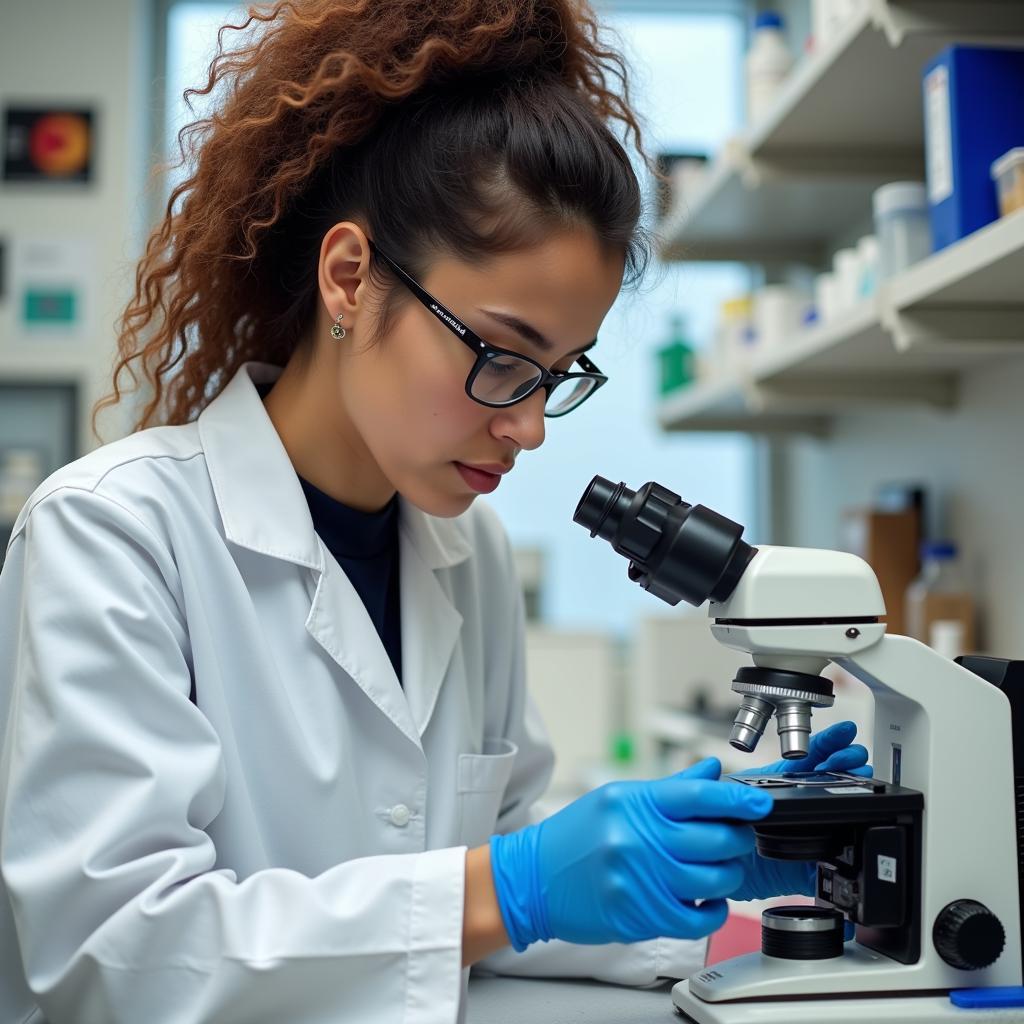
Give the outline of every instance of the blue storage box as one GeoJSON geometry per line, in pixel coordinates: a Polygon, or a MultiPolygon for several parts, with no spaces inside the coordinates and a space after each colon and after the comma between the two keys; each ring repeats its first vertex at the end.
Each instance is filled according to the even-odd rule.
{"type": "Polygon", "coordinates": [[[938,251],[999,217],[996,193],[990,174],[991,163],[1009,149],[1024,144],[1024,49],[951,45],[926,65],[923,78],[926,166],[933,248],[938,251]]]}

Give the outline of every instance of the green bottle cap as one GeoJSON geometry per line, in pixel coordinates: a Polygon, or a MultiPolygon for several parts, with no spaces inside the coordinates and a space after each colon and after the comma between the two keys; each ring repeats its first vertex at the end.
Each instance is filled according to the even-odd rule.
{"type": "Polygon", "coordinates": [[[635,754],[635,744],[632,735],[628,732],[623,731],[613,735],[612,740],[612,758],[615,763],[620,764],[629,764],[634,760],[635,754]]]}

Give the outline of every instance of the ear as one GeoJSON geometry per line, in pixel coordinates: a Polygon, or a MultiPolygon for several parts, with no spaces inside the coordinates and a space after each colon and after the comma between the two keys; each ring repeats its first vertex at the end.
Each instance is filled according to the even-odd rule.
{"type": "Polygon", "coordinates": [[[324,237],[321,247],[318,269],[318,284],[323,304],[332,320],[343,313],[347,322],[345,327],[355,326],[360,309],[365,300],[371,254],[366,233],[360,224],[350,221],[334,224],[324,237]]]}

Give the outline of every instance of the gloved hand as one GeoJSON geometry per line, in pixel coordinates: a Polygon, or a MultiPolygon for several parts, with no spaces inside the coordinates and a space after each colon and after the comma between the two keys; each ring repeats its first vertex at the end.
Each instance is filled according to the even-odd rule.
{"type": "MultiPolygon", "coordinates": [[[[797,760],[781,759],[763,767],[733,773],[737,775],[770,775],[788,772],[824,771],[840,771],[871,777],[873,768],[866,764],[868,755],[865,746],[851,743],[856,735],[856,725],[848,720],[833,725],[811,737],[807,757],[797,760]]],[[[782,895],[815,895],[816,871],[814,862],[773,860],[765,858],[753,851],[744,856],[744,881],[728,898],[735,900],[764,899],[782,895]]]]}
{"type": "Polygon", "coordinates": [[[774,803],[768,792],[719,781],[720,764],[711,758],[681,773],[658,780],[613,782],[590,792],[538,824],[490,840],[492,874],[500,908],[512,946],[521,953],[531,942],[556,938],[583,944],[638,941],[657,937],[700,938],[718,929],[728,916],[725,899],[744,881],[741,859],[753,851],[753,832],[747,822],[765,817],[774,803]]]}
{"type": "Polygon", "coordinates": [[[752,776],[778,774],[789,772],[828,771],[848,772],[869,777],[873,774],[871,767],[867,765],[867,750],[862,744],[852,744],[857,732],[856,724],[851,721],[844,721],[835,724],[811,736],[806,757],[798,760],[781,759],[759,768],[740,771],[732,774],[752,776]]]}

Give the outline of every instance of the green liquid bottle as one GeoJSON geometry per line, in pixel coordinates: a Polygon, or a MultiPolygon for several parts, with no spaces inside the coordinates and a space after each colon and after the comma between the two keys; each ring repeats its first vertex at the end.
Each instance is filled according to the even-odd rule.
{"type": "Polygon", "coordinates": [[[677,313],[670,316],[670,337],[668,342],[657,351],[659,367],[659,391],[662,396],[693,383],[696,375],[695,352],[693,347],[686,338],[684,317],[677,313]]]}

